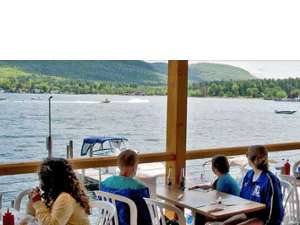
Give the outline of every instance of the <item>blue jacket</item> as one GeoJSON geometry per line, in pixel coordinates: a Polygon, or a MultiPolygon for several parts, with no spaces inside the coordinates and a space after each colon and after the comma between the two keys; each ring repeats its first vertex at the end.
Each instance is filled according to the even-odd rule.
{"type": "MultiPolygon", "coordinates": [[[[143,198],[149,198],[150,196],[148,187],[142,185],[137,181],[132,178],[127,178],[119,176],[114,176],[109,178],[105,181],[101,183],[101,191],[107,192],[124,196],[134,201],[137,207],[138,215],[138,223],[136,224],[143,225],[151,225],[151,218],[146,203],[143,198]],[[123,188],[115,188],[121,185],[117,184],[121,181],[123,181],[123,188]],[[129,179],[133,179],[131,181],[127,182],[125,181],[129,179]],[[128,182],[132,188],[128,188],[128,182]]],[[[118,213],[119,225],[130,225],[130,214],[128,204],[120,202],[116,202],[116,205],[118,213]]]]}
{"type": "Polygon", "coordinates": [[[280,225],[283,219],[284,215],[283,200],[280,181],[274,174],[268,171],[263,171],[257,180],[253,182],[254,171],[250,169],[244,178],[242,188],[240,194],[241,197],[247,199],[258,202],[266,204],[266,209],[261,212],[253,213],[253,216],[258,218],[264,221],[266,225],[280,225]]]}

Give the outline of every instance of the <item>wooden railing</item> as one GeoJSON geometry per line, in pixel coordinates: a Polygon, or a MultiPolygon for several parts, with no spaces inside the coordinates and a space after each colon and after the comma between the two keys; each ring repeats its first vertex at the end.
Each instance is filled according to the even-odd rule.
{"type": "MultiPolygon", "coordinates": [[[[186,160],[190,160],[195,159],[212,157],[212,156],[220,154],[221,155],[233,156],[236,155],[245,155],[247,150],[249,146],[240,146],[238,147],[233,147],[217,148],[203,149],[199,150],[187,151],[186,156],[186,160]]],[[[285,151],[296,150],[300,149],[300,142],[288,142],[290,143],[285,143],[269,144],[263,145],[267,148],[269,152],[274,152],[285,151]]]]}
{"type": "MultiPolygon", "coordinates": [[[[248,146],[242,146],[238,147],[215,148],[196,150],[186,152],[186,160],[198,159],[211,157],[217,154],[228,155],[243,155],[246,153],[248,146]]],[[[0,176],[33,173],[37,171],[41,161],[29,161],[31,162],[14,163],[0,164],[0,176]]],[[[75,169],[94,168],[113,166],[115,166],[117,162],[116,157],[94,157],[90,158],[81,158],[71,159],[70,161],[75,169]]],[[[161,153],[156,153],[140,154],[140,163],[163,162],[167,162],[176,160],[176,155],[171,153],[165,152],[159,152],[161,153]]],[[[300,142],[292,142],[288,143],[271,144],[265,145],[270,152],[287,151],[300,149],[300,142]]]]}

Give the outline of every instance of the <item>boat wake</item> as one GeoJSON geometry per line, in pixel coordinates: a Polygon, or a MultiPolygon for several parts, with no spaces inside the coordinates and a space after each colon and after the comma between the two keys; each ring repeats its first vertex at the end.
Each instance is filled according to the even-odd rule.
{"type": "Polygon", "coordinates": [[[143,99],[133,98],[135,99],[131,99],[126,102],[130,103],[149,103],[149,100],[147,99],[143,99]]]}
{"type": "Polygon", "coordinates": [[[147,99],[144,99],[135,98],[127,100],[122,100],[112,101],[112,103],[135,103],[133,104],[142,103],[147,103],[151,102],[147,99]]]}

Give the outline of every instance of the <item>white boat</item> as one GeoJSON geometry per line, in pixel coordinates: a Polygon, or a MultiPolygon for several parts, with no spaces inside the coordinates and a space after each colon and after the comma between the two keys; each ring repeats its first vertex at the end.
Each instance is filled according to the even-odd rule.
{"type": "Polygon", "coordinates": [[[102,100],[102,103],[110,103],[111,101],[110,100],[106,98],[103,102],[102,100]]]}
{"type": "Polygon", "coordinates": [[[41,100],[41,97],[31,97],[31,100],[41,100]]]}

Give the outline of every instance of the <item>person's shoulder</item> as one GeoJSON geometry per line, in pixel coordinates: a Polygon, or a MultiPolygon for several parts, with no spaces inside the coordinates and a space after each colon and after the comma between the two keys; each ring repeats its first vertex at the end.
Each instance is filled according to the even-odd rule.
{"type": "Polygon", "coordinates": [[[133,179],[136,185],[137,189],[140,189],[147,188],[146,184],[143,182],[137,179],[133,179]]]}
{"type": "Polygon", "coordinates": [[[223,183],[221,184],[225,183],[229,183],[230,181],[230,177],[231,177],[228,173],[223,175],[218,177],[216,181],[218,181],[216,182],[220,184],[223,183]]]}
{"type": "Polygon", "coordinates": [[[266,174],[270,176],[272,179],[280,181],[279,180],[279,179],[275,174],[270,171],[267,171],[266,174]]]}
{"type": "Polygon", "coordinates": [[[265,172],[265,176],[267,177],[267,181],[272,183],[274,185],[280,185],[280,179],[270,171],[266,171],[268,172],[265,172]]]}
{"type": "Polygon", "coordinates": [[[111,177],[107,177],[103,182],[102,180],[101,185],[108,185],[109,187],[109,185],[119,181],[120,179],[120,177],[118,176],[109,176],[111,177]]]}
{"type": "Polygon", "coordinates": [[[246,179],[252,179],[254,174],[254,172],[251,168],[251,170],[248,170],[245,176],[246,179]]]}
{"type": "Polygon", "coordinates": [[[227,177],[224,177],[225,182],[230,183],[230,184],[235,183],[233,184],[237,183],[236,179],[233,177],[228,173],[226,176],[227,177]]]}
{"type": "Polygon", "coordinates": [[[71,203],[76,201],[71,194],[64,192],[63,192],[57,197],[57,201],[59,201],[67,203],[71,203]]]}
{"type": "Polygon", "coordinates": [[[131,177],[117,176],[112,176],[101,182],[101,186],[103,186],[107,188],[122,189],[142,189],[147,187],[144,183],[136,179],[131,177]]]}
{"type": "Polygon", "coordinates": [[[112,175],[114,176],[110,176],[106,178],[103,182],[111,181],[115,180],[119,180],[121,177],[122,176],[112,175]]]}

